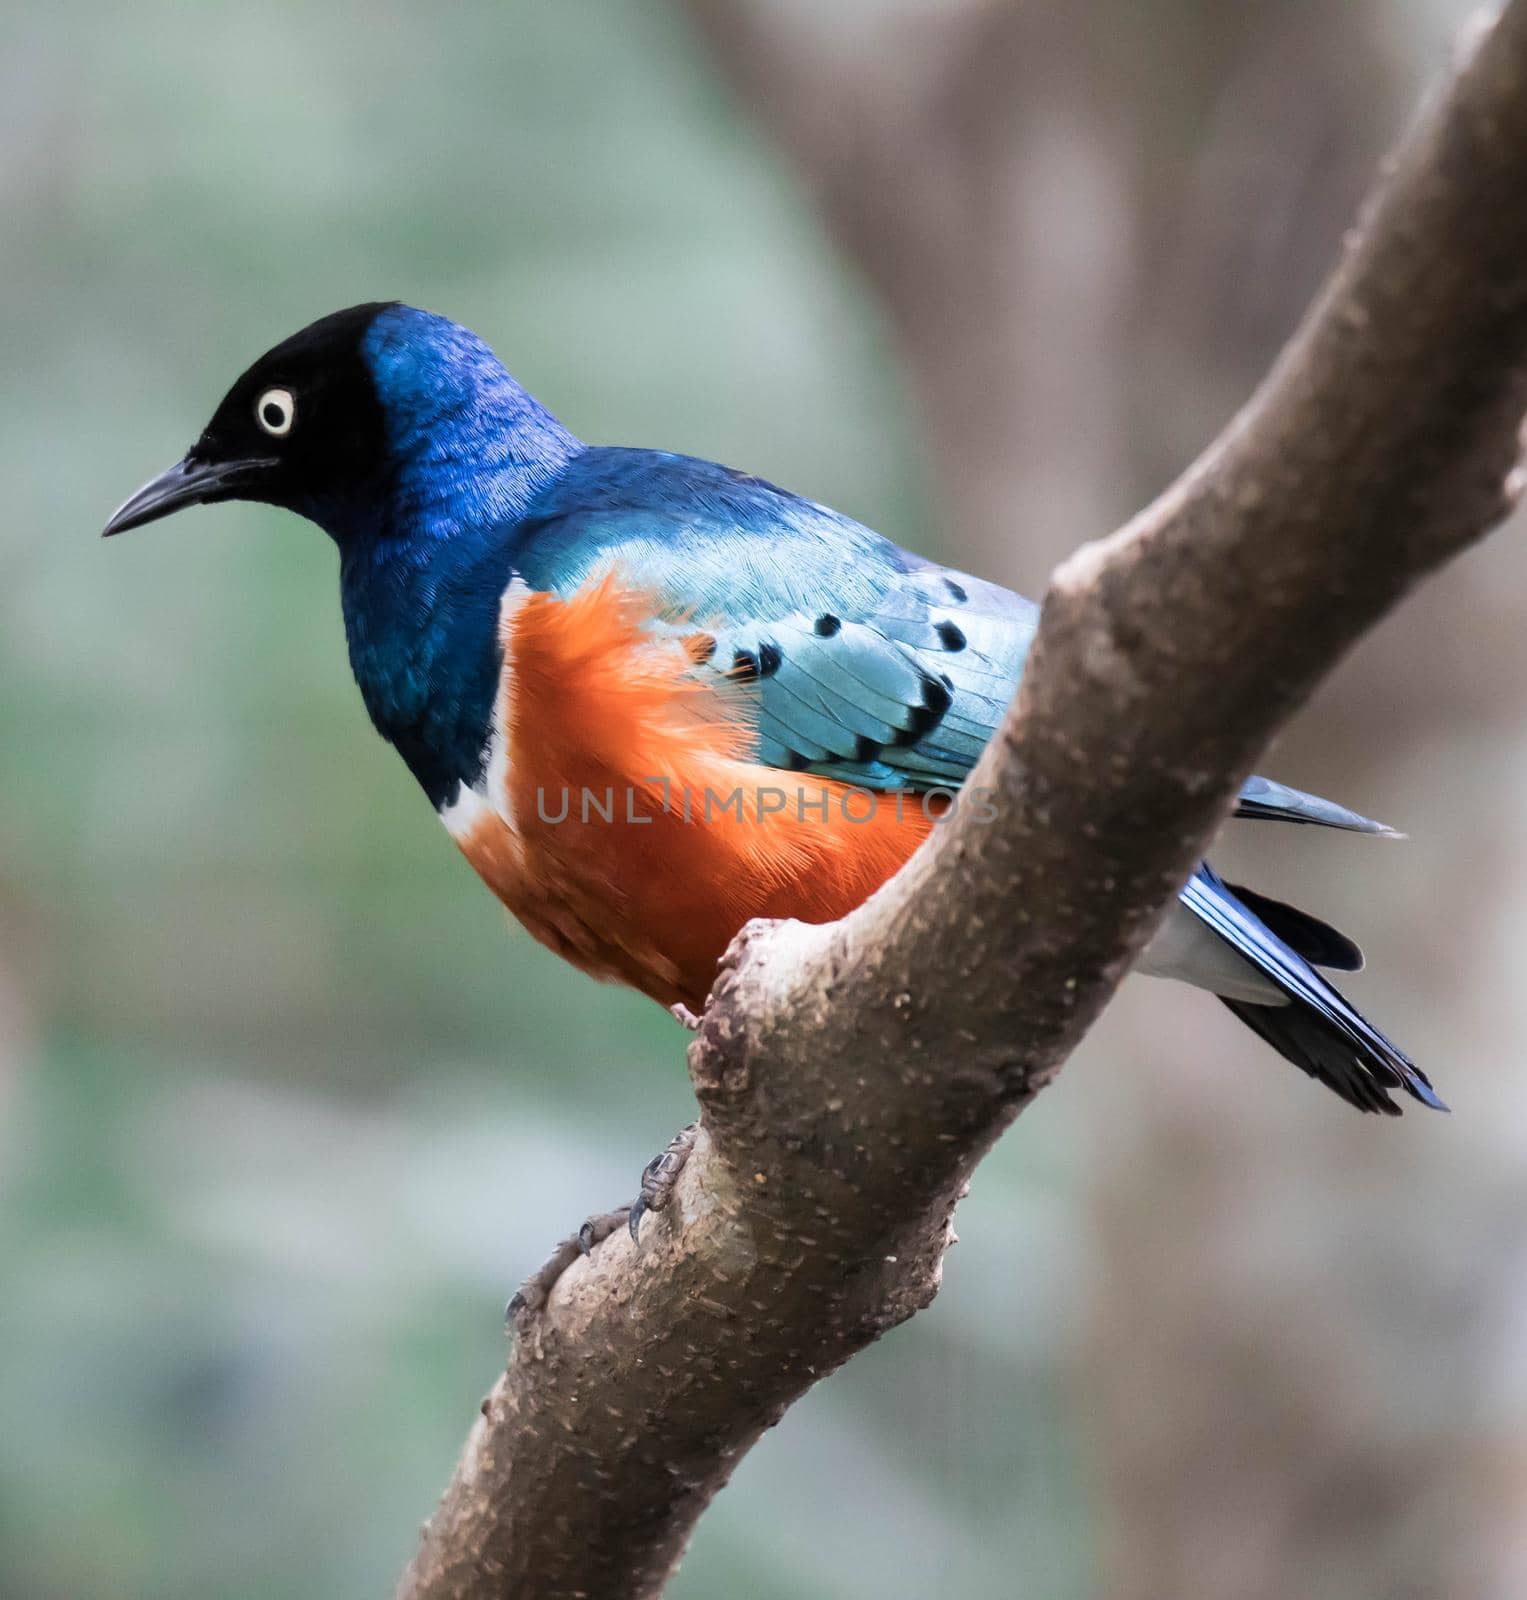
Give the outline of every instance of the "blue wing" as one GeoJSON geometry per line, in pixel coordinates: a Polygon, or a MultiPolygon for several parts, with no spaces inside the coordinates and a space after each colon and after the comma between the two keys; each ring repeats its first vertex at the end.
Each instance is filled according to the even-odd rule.
{"type": "Polygon", "coordinates": [[[959,785],[974,764],[1013,696],[1037,621],[1037,606],[1008,590],[922,561],[852,520],[765,482],[706,462],[644,450],[588,450],[530,510],[513,560],[532,587],[568,592],[611,569],[656,598],[662,623],[691,632],[702,628],[715,641],[704,670],[723,694],[747,684],[759,761],[785,770],[807,770],[880,789],[959,785]]]}
{"type": "MultiPolygon", "coordinates": [[[[592,448],[577,456],[540,497],[516,531],[515,564],[531,587],[567,593],[611,569],[655,596],[662,624],[686,631],[707,630],[715,644],[704,670],[722,691],[747,682],[759,761],[781,769],[810,771],[877,789],[956,787],[968,775],[1015,693],[1038,622],[1038,606],[1012,591],[915,556],[851,519],[759,479],[701,460],[647,449],[592,448]]],[[[1237,814],[1381,833],[1390,830],[1343,807],[1255,777],[1244,788],[1237,814]]]]}

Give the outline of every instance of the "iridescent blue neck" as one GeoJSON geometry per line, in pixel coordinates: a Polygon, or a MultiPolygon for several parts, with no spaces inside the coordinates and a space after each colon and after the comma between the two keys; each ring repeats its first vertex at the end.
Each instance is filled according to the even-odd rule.
{"type": "Polygon", "coordinates": [[[400,305],[380,312],[363,341],[362,356],[370,370],[383,413],[387,447],[386,469],[375,485],[376,497],[346,493],[341,500],[312,506],[308,512],[344,547],[361,544],[371,559],[422,557],[444,540],[471,539],[517,520],[537,491],[583,448],[580,441],[516,382],[485,343],[468,330],[443,318],[400,305]]]}
{"type": "Polygon", "coordinates": [[[438,808],[480,777],[498,679],[498,602],[510,579],[515,528],[532,498],[584,446],[515,382],[486,345],[466,330],[446,320],[400,306],[381,312],[365,339],[362,354],[373,374],[387,429],[387,461],[368,491],[308,511],[340,544],[342,601],[352,666],[374,723],[399,749],[438,808]]]}

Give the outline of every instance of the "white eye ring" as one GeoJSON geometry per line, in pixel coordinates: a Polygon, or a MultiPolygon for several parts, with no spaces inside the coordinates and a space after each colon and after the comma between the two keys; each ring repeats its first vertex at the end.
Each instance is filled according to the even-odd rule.
{"type": "Polygon", "coordinates": [[[267,433],[276,437],[283,437],[291,432],[295,419],[295,398],[290,390],[283,388],[272,388],[261,394],[255,405],[255,416],[260,427],[267,433]]]}

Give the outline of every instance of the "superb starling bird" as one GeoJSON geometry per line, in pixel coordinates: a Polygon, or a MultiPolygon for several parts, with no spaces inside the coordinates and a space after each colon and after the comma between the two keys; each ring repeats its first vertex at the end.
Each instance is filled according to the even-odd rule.
{"type": "MultiPolygon", "coordinates": [[[[1013,697],[1037,623],[1037,606],[1010,591],[911,554],[852,519],[734,469],[659,450],[586,446],[518,385],[480,338],[444,318],[391,302],[329,315],[269,351],[236,381],[185,458],[126,500],[104,530],[115,535],[189,505],[239,498],[279,505],[315,521],[338,545],[342,607],[353,672],[375,727],[396,747],[473,868],[535,937],[592,975],[627,983],[671,1008],[701,1008],[725,946],[750,917],[839,918],[890,876],[951,806],[984,802],[962,786],[1013,697]]],[[[1220,880],[1206,864],[1188,882],[1138,967],[1209,990],[1284,1056],[1362,1110],[1398,1113],[1390,1089],[1443,1109],[1424,1074],[1315,970],[1359,968],[1357,946],[1311,915],[1220,880]]],[[[1236,815],[1379,834],[1389,830],[1336,804],[1256,777],[1242,789],[1236,815]]]]}

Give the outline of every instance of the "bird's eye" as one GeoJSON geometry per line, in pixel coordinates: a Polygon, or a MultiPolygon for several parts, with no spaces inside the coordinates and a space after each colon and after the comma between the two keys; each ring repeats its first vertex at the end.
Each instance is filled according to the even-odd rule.
{"type": "Polygon", "coordinates": [[[256,419],[263,430],[272,436],[283,437],[291,431],[295,418],[295,398],[291,391],[284,388],[272,388],[261,394],[255,405],[256,419]]]}

